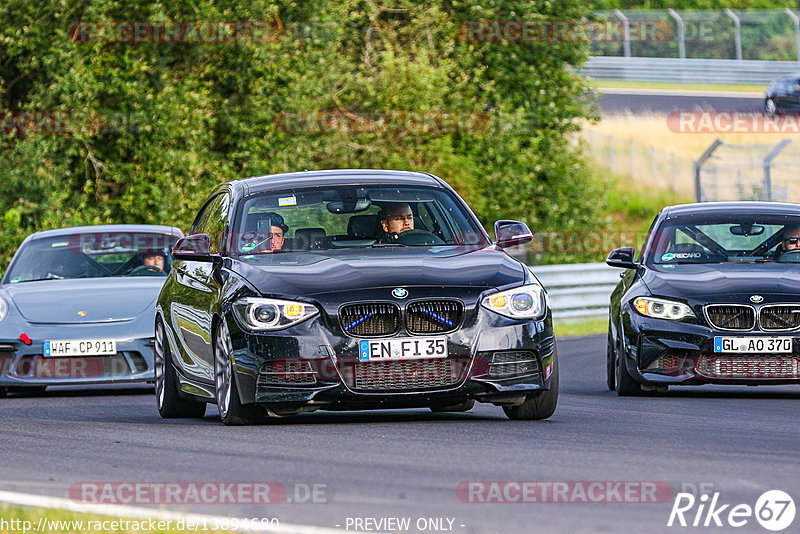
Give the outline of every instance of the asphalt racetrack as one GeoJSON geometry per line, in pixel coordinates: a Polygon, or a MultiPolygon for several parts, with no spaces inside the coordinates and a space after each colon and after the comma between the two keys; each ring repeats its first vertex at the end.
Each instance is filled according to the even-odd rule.
{"type": "MultiPolygon", "coordinates": [[[[708,529],[667,527],[673,490],[698,488],[719,493],[719,504],[754,504],[763,491],[780,488],[800,502],[798,467],[800,387],[697,387],[672,390],[655,398],[619,398],[604,385],[605,337],[592,336],[559,340],[561,394],[556,415],[544,422],[511,422],[498,407],[480,404],[466,414],[435,414],[425,410],[332,413],[319,412],[256,427],[223,427],[213,405],[203,420],[161,420],[151,389],[77,391],[56,387],[39,396],[11,396],[0,400],[0,490],[70,498],[81,483],[242,482],[278,482],[286,487],[288,501],[281,504],[143,504],[154,507],[216,515],[278,519],[283,523],[355,529],[355,519],[410,518],[409,532],[676,532],[708,529]],[[586,482],[650,481],[671,489],[655,503],[585,502],[527,503],[472,502],[456,489],[471,481],[586,482]],[[317,502],[310,504],[307,490],[317,485],[317,502]],[[428,518],[441,518],[441,528],[432,528],[428,518]]],[[[737,532],[765,532],[753,517],[737,532]]],[[[686,513],[687,522],[693,520],[697,507],[686,513]]],[[[799,519],[785,532],[797,532],[799,519]]]]}
{"type": "Polygon", "coordinates": [[[604,89],[600,88],[597,100],[602,115],[615,115],[629,113],[637,115],[644,114],[667,114],[677,111],[764,111],[764,95],[760,93],[748,93],[705,91],[686,91],[631,89],[604,89]]]}

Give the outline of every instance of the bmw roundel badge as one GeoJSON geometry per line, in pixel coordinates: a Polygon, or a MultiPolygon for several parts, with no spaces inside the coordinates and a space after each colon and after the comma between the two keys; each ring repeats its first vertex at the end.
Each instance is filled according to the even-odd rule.
{"type": "Polygon", "coordinates": [[[408,292],[405,288],[396,288],[392,290],[392,296],[399,299],[403,299],[407,297],[409,293],[408,292]]]}
{"type": "Polygon", "coordinates": [[[759,295],[752,295],[750,298],[751,302],[756,303],[760,303],[764,300],[763,296],[759,295]]]}

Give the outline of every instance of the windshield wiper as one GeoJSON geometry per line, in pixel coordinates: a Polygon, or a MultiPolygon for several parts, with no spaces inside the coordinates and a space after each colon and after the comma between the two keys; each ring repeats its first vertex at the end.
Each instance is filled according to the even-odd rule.
{"type": "Polygon", "coordinates": [[[369,246],[368,248],[375,248],[394,247],[406,247],[407,245],[399,243],[376,243],[374,244],[369,246]]]}
{"type": "Polygon", "coordinates": [[[32,279],[18,280],[16,283],[31,282],[36,281],[55,280],[66,279],[68,278],[64,277],[48,276],[50,277],[32,279]]]}

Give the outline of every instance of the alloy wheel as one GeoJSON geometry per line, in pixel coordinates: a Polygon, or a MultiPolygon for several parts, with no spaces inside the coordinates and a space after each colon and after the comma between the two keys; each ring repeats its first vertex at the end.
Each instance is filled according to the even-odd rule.
{"type": "Polygon", "coordinates": [[[215,342],[215,390],[218,407],[221,416],[226,418],[230,405],[231,398],[232,366],[230,343],[227,331],[224,324],[219,327],[215,342]]]}

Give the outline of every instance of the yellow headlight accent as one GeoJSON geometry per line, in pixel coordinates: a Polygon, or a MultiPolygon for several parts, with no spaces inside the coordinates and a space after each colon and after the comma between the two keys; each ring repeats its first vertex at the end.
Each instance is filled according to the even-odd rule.
{"type": "Polygon", "coordinates": [[[289,318],[300,317],[303,312],[303,306],[299,305],[287,305],[284,311],[285,315],[289,318]]]}
{"type": "Polygon", "coordinates": [[[647,302],[641,299],[639,299],[635,302],[636,308],[639,312],[643,314],[647,314],[647,302]]]}
{"type": "Polygon", "coordinates": [[[498,308],[502,308],[506,306],[507,302],[507,298],[504,296],[493,296],[490,301],[492,306],[498,308]]]}

